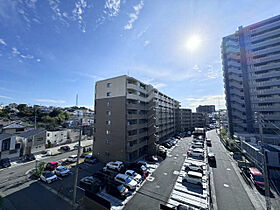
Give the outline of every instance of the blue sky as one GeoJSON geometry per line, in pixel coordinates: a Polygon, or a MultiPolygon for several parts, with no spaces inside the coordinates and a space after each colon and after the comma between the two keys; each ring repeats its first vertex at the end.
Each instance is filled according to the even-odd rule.
{"type": "Polygon", "coordinates": [[[161,91],[180,101],[183,107],[193,108],[200,104],[215,104],[224,107],[224,95],[221,65],[220,45],[222,37],[231,34],[241,25],[245,26],[279,14],[280,8],[279,0],[160,0],[48,0],[0,0],[0,104],[7,104],[12,102],[58,106],[70,106],[75,105],[75,95],[79,93],[79,105],[93,107],[95,81],[110,77],[127,74],[145,82],[153,84],[161,91]],[[187,40],[194,35],[199,36],[201,40],[201,46],[195,51],[190,51],[186,49],[187,40]]]}

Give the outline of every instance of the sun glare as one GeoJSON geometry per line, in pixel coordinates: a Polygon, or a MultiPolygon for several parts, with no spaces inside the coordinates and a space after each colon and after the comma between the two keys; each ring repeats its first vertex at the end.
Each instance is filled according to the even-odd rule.
{"type": "Polygon", "coordinates": [[[199,36],[195,35],[194,35],[188,39],[187,44],[186,46],[189,51],[194,51],[198,49],[201,43],[201,40],[199,36]]]}

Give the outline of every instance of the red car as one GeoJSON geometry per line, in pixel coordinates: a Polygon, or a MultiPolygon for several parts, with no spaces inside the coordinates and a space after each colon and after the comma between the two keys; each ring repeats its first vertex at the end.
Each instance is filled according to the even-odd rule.
{"type": "Polygon", "coordinates": [[[146,158],[146,161],[151,162],[158,162],[158,158],[154,155],[150,156],[146,156],[145,160],[146,158]]]}
{"type": "Polygon", "coordinates": [[[53,161],[48,163],[47,162],[46,169],[51,171],[55,170],[58,166],[58,162],[57,161],[53,161]]]}
{"type": "Polygon", "coordinates": [[[253,182],[256,186],[258,188],[262,190],[265,190],[264,179],[264,178],[261,172],[256,168],[249,168],[250,177],[253,182]]]}

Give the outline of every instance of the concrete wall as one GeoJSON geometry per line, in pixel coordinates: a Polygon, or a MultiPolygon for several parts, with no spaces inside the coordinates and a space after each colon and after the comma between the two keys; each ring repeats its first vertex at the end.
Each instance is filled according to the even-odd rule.
{"type": "Polygon", "coordinates": [[[126,97],[112,97],[114,98],[102,99],[95,99],[95,111],[96,109],[95,118],[96,122],[95,124],[94,139],[95,137],[94,146],[94,155],[102,161],[107,162],[113,160],[118,160],[125,161],[126,157],[125,158],[126,142],[126,97]],[[107,110],[111,111],[111,115],[109,117],[106,113],[107,110]],[[105,121],[110,120],[111,124],[107,125],[105,121]],[[107,102],[110,102],[110,106],[107,108],[107,102]],[[107,135],[107,129],[110,132],[107,135]]]}
{"type": "Polygon", "coordinates": [[[58,145],[63,144],[67,142],[67,131],[65,130],[61,131],[47,131],[46,136],[46,143],[47,145],[49,141],[52,145],[58,145]]]}
{"type": "Polygon", "coordinates": [[[111,92],[111,96],[109,97],[114,97],[125,96],[126,94],[126,76],[122,76],[114,78],[96,82],[95,91],[95,99],[109,98],[107,96],[107,92],[111,92]],[[108,82],[109,83],[111,83],[111,87],[107,87],[108,82]]]}

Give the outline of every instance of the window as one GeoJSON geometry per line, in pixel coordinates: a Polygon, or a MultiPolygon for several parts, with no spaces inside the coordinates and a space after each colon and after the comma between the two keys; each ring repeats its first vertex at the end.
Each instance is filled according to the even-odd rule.
{"type": "Polygon", "coordinates": [[[108,119],[106,122],[107,125],[110,125],[111,123],[110,119],[109,121],[108,119]]]}
{"type": "Polygon", "coordinates": [[[109,130],[106,130],[106,133],[107,135],[111,133],[110,132],[109,130]]]}
{"type": "Polygon", "coordinates": [[[109,117],[111,115],[111,111],[106,111],[106,113],[109,117]]]}
{"type": "Polygon", "coordinates": [[[107,107],[109,107],[110,106],[110,102],[108,101],[107,103],[107,107]]]}
{"type": "Polygon", "coordinates": [[[111,83],[107,83],[107,88],[111,87],[113,85],[111,83]]]}
{"type": "Polygon", "coordinates": [[[111,96],[111,92],[107,92],[107,96],[111,96]]]}
{"type": "Polygon", "coordinates": [[[11,139],[9,138],[10,139],[6,139],[2,141],[2,151],[5,151],[10,149],[10,143],[11,139]]]}
{"type": "Polygon", "coordinates": [[[110,144],[110,141],[108,140],[106,140],[106,144],[110,144]]]}

